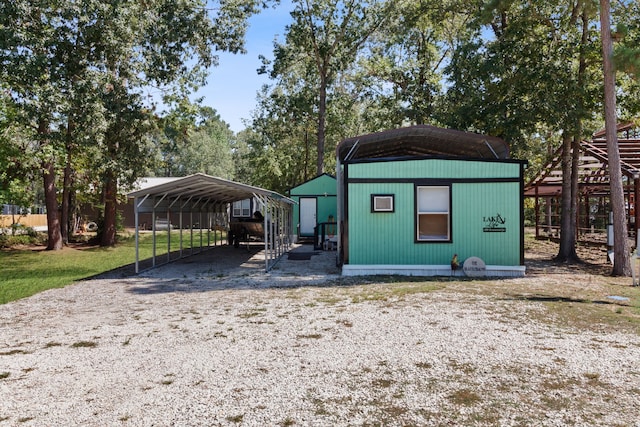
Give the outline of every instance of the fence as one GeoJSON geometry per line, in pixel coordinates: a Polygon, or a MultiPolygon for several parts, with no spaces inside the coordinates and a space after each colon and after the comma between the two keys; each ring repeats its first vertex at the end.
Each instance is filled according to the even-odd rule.
{"type": "Polygon", "coordinates": [[[47,225],[46,214],[33,214],[21,215],[15,214],[17,215],[0,215],[0,228],[9,228],[15,222],[20,224],[26,227],[42,227],[47,225]]]}

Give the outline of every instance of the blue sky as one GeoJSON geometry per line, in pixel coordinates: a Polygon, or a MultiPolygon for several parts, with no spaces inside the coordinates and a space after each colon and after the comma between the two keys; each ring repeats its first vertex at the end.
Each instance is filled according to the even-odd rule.
{"type": "Polygon", "coordinates": [[[292,6],[290,0],[283,0],[275,9],[271,8],[266,9],[250,19],[247,31],[245,45],[247,53],[243,55],[219,52],[219,66],[212,68],[207,85],[199,90],[194,97],[204,97],[203,104],[214,108],[223,120],[228,123],[235,133],[245,129],[242,119],[250,119],[251,111],[255,109],[256,103],[256,95],[262,85],[271,82],[266,75],[258,75],[256,71],[262,64],[259,59],[259,54],[272,59],[273,51],[273,41],[277,37],[280,41],[284,40],[285,26],[291,21],[290,13],[292,6]]]}

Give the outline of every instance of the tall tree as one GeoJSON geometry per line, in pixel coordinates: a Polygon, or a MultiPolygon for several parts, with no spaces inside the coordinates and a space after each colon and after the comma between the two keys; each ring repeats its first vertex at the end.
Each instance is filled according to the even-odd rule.
{"type": "Polygon", "coordinates": [[[375,102],[380,108],[374,108],[367,111],[380,129],[407,124],[423,124],[435,121],[433,116],[437,98],[440,94],[443,77],[443,67],[450,55],[455,43],[467,30],[465,23],[469,17],[457,8],[459,2],[455,0],[398,1],[399,13],[391,19],[371,37],[361,58],[359,72],[367,86],[375,91],[373,95],[375,102]]]}
{"type": "Polygon", "coordinates": [[[23,207],[29,207],[33,205],[35,200],[33,186],[34,176],[32,170],[38,165],[34,163],[32,145],[32,136],[28,134],[29,129],[22,127],[16,117],[17,112],[8,98],[5,91],[0,87],[0,204],[8,204],[23,207]]]}
{"type": "MultiPolygon", "coordinates": [[[[101,116],[99,126],[92,126],[105,132],[93,138],[103,150],[103,156],[112,160],[106,164],[112,169],[105,182],[107,186],[117,185],[131,170],[114,160],[136,151],[124,147],[138,144],[136,139],[114,140],[114,133],[123,136],[116,127],[125,116],[137,121],[136,115],[118,114],[117,111],[143,111],[140,95],[149,87],[157,87],[166,94],[165,103],[181,98],[203,83],[207,68],[217,62],[214,50],[242,51],[247,18],[267,1],[257,0],[218,0],[213,8],[206,0],[162,0],[106,2],[98,0],[16,0],[0,3],[0,75],[10,89],[12,101],[19,109],[24,123],[36,131],[37,155],[40,160],[46,200],[49,232],[48,249],[60,249],[63,242],[58,212],[57,177],[62,167],[65,171],[65,193],[69,194],[74,154],[70,155],[88,135],[81,132],[78,119],[87,116],[101,116]],[[74,100],[82,99],[83,94],[89,102],[83,103],[83,114],[78,114],[74,107],[74,100]],[[117,107],[115,113],[111,108],[127,100],[131,102],[128,108],[117,107]]],[[[114,204],[117,191],[108,186],[104,205],[114,204]]],[[[105,244],[114,243],[114,228],[110,226],[105,244]]],[[[111,216],[114,210],[107,208],[104,213],[111,216]]],[[[105,219],[106,223],[115,223],[115,218],[105,219]]]]}
{"type": "Polygon", "coordinates": [[[199,172],[228,179],[233,179],[235,174],[232,156],[232,147],[234,140],[234,136],[227,123],[221,120],[220,116],[211,107],[202,107],[199,113],[201,123],[195,123],[193,129],[187,137],[185,142],[176,153],[172,167],[175,171],[174,175],[183,176],[199,172]]]}
{"type": "Polygon", "coordinates": [[[576,251],[577,163],[579,142],[587,133],[585,123],[597,112],[596,75],[596,37],[593,33],[593,23],[597,11],[590,0],[551,0],[535,2],[497,0],[488,3],[471,23],[476,29],[475,35],[459,45],[448,69],[452,84],[445,98],[449,106],[445,106],[442,121],[459,128],[477,130],[502,137],[511,143],[514,157],[535,158],[546,154],[546,147],[531,146],[531,135],[542,134],[559,135],[564,145],[563,174],[563,189],[561,243],[557,259],[561,261],[577,261],[576,251]]]}
{"type": "Polygon", "coordinates": [[[365,1],[351,0],[330,1],[326,0],[294,0],[295,8],[291,14],[293,18],[292,24],[287,27],[285,44],[276,44],[274,63],[270,74],[274,79],[287,72],[289,67],[299,64],[313,71],[312,81],[306,81],[307,86],[315,89],[317,124],[315,129],[317,141],[316,145],[317,149],[316,171],[318,175],[324,173],[327,108],[330,90],[339,74],[352,65],[367,39],[387,21],[395,9],[395,3],[381,0],[369,0],[365,1]]]}
{"type": "Polygon", "coordinates": [[[613,43],[611,35],[610,12],[611,8],[609,0],[600,0],[600,27],[602,42],[604,85],[604,106],[608,161],[608,166],[610,178],[610,193],[613,215],[614,239],[614,261],[612,274],[616,276],[627,276],[631,275],[629,253],[625,203],[621,169],[621,165],[617,134],[617,127],[615,71],[613,61],[613,43]]]}

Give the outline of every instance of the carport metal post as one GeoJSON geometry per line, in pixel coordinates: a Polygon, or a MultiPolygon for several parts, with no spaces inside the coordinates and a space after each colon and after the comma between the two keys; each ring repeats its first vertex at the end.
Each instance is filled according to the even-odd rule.
{"type": "MultiPolygon", "coordinates": [[[[193,255],[194,251],[193,227],[193,211],[199,204],[203,197],[201,197],[191,206],[190,210],[190,214],[191,232],[191,255],[193,255]]],[[[200,223],[199,223],[198,227],[201,227],[200,223]]]]}
{"type": "MultiPolygon", "coordinates": [[[[168,225],[167,223],[168,235],[168,262],[172,261],[171,260],[171,248],[170,244],[171,240],[171,210],[174,205],[180,198],[179,194],[174,199],[167,208],[167,217],[168,225]]],[[[179,226],[181,230],[181,210],[179,213],[179,226]]],[[[181,235],[180,237],[180,248],[181,246],[181,235]]],[[[181,257],[181,250],[178,257],[181,257]]]]}
{"type": "Polygon", "coordinates": [[[152,226],[153,242],[152,265],[154,268],[156,265],[156,213],[156,209],[160,204],[166,197],[168,193],[166,193],[155,203],[154,204],[152,210],[152,221],[153,225],[152,226]]]}
{"type": "Polygon", "coordinates": [[[139,214],[139,210],[140,206],[144,203],[149,196],[147,193],[142,199],[143,200],[138,201],[139,198],[134,198],[134,214],[135,236],[135,273],[138,274],[139,272],[139,214]]]}
{"type": "Polygon", "coordinates": [[[189,212],[190,220],[189,219],[190,225],[190,255],[193,255],[193,212],[190,208],[189,212]]]}
{"type": "Polygon", "coordinates": [[[264,198],[260,195],[253,193],[253,197],[259,202],[261,206],[264,209],[263,228],[264,237],[263,235],[264,242],[265,260],[265,271],[269,271],[268,254],[268,230],[267,226],[268,222],[268,206],[267,202],[266,197],[264,198]]]}
{"type": "MultiPolygon", "coordinates": [[[[193,196],[190,196],[184,203],[180,205],[181,225],[181,247],[180,249],[181,253],[181,257],[182,255],[183,248],[182,239],[182,216],[184,208],[188,205],[191,200],[192,200],[193,196]]],[[[192,223],[191,209],[189,210],[190,218],[190,229],[193,230],[192,223]]],[[[191,234],[192,236],[192,231],[191,234]]]]}
{"type": "Polygon", "coordinates": [[[156,263],[155,264],[156,258],[156,215],[155,208],[156,207],[152,208],[152,267],[155,267],[156,263]]]}
{"type": "Polygon", "coordinates": [[[167,223],[167,263],[171,261],[171,229],[170,231],[171,225],[171,218],[169,210],[168,209],[166,213],[167,223]]]}
{"type": "Polygon", "coordinates": [[[200,242],[199,249],[199,253],[202,252],[203,239],[202,230],[202,207],[200,207],[199,212],[199,232],[200,242]]]}
{"type": "Polygon", "coordinates": [[[207,211],[207,247],[210,247],[211,243],[211,209],[210,207],[207,211]]]}
{"type": "Polygon", "coordinates": [[[183,215],[182,208],[180,208],[179,213],[179,257],[182,258],[183,256],[183,215]]]}

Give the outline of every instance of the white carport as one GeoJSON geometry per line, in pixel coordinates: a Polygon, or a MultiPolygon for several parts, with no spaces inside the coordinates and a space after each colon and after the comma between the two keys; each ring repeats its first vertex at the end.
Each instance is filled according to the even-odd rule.
{"type": "MultiPolygon", "coordinates": [[[[159,264],[156,255],[156,236],[158,225],[157,214],[166,215],[166,222],[161,223],[167,232],[167,253],[165,263],[195,254],[194,241],[194,231],[199,234],[199,252],[211,246],[210,230],[229,230],[229,204],[236,201],[254,197],[259,203],[264,219],[264,236],[265,270],[269,271],[285,252],[289,250],[293,235],[292,210],[293,200],[272,191],[199,173],[130,192],[127,197],[134,199],[136,255],[135,272],[139,273],[140,213],[151,214],[153,242],[152,268],[159,264]],[[171,225],[176,223],[179,230],[179,249],[172,254],[171,245],[171,225]],[[188,222],[189,250],[183,249],[184,227],[188,222]],[[207,236],[207,242],[205,247],[203,229],[207,236]],[[198,216],[194,222],[194,215],[198,216]]],[[[215,234],[214,246],[217,243],[217,234],[215,234]]]]}

